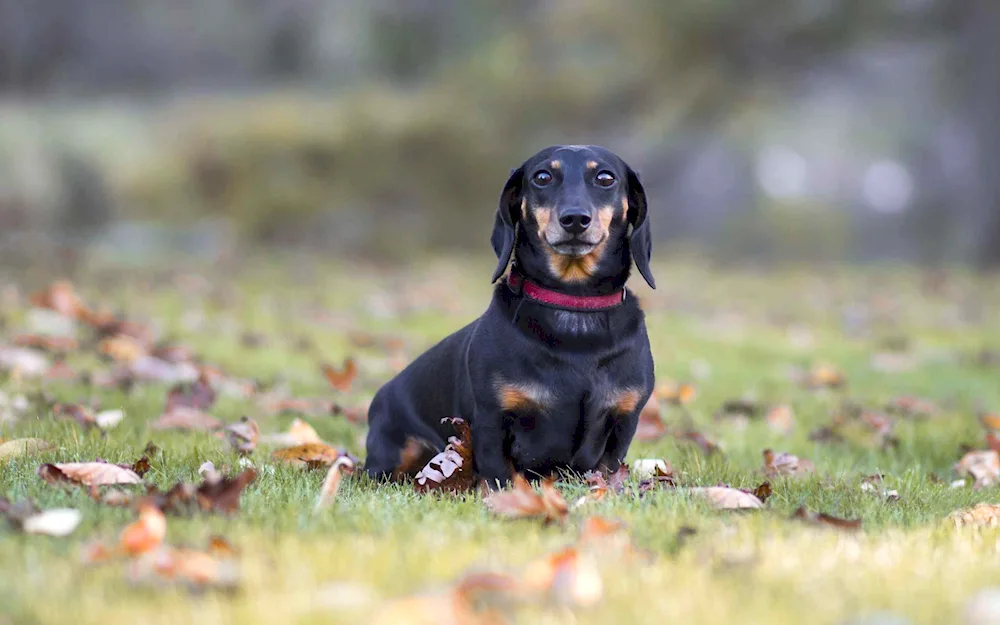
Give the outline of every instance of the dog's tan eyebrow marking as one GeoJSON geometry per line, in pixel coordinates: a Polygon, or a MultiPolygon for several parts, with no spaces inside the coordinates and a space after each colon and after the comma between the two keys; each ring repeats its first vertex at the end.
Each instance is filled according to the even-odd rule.
{"type": "Polygon", "coordinates": [[[499,405],[504,412],[517,412],[531,409],[542,410],[551,402],[551,392],[540,386],[528,383],[513,383],[497,378],[494,385],[499,405]]]}
{"type": "Polygon", "coordinates": [[[558,160],[552,160],[550,163],[550,167],[553,169],[557,170],[561,169],[562,165],[562,162],[558,160]]]}
{"type": "Polygon", "coordinates": [[[639,402],[641,398],[641,394],[639,390],[632,388],[627,388],[614,391],[610,394],[610,404],[611,412],[624,415],[633,413],[638,407],[639,402]]]}
{"type": "Polygon", "coordinates": [[[596,161],[591,160],[586,163],[586,168],[592,170],[597,168],[598,164],[596,161]]]}

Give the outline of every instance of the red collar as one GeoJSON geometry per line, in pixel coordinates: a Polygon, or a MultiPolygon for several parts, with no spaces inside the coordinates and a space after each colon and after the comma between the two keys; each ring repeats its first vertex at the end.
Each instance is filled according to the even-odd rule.
{"type": "Polygon", "coordinates": [[[608,308],[618,305],[624,301],[626,292],[624,288],[617,292],[605,295],[587,296],[574,296],[547,289],[511,270],[506,280],[508,286],[515,292],[521,291],[530,298],[551,305],[569,309],[592,310],[608,308]]]}

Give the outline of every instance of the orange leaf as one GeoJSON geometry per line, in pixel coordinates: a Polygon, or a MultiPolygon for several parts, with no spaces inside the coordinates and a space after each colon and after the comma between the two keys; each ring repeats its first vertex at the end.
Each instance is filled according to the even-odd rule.
{"type": "Polygon", "coordinates": [[[980,503],[973,507],[966,509],[958,510],[950,514],[948,518],[951,520],[956,528],[967,526],[978,527],[996,527],[1000,526],[1000,505],[985,503],[980,503]]]}
{"type": "Polygon", "coordinates": [[[155,550],[163,542],[166,532],[166,519],[163,513],[155,506],[145,502],[139,508],[139,519],[124,528],[119,537],[119,544],[124,553],[130,556],[134,556],[155,550]]]}
{"type": "Polygon", "coordinates": [[[224,424],[218,419],[197,409],[184,407],[177,407],[172,410],[164,413],[152,424],[152,429],[166,430],[170,429],[196,431],[209,431],[221,429],[224,424]]]}
{"type": "Polygon", "coordinates": [[[299,467],[328,467],[334,464],[337,459],[344,455],[341,450],[322,443],[310,443],[273,451],[272,456],[275,460],[283,462],[299,467]]]}
{"type": "Polygon", "coordinates": [[[549,478],[543,481],[541,496],[536,492],[522,475],[514,474],[512,489],[498,492],[484,498],[484,504],[495,513],[510,518],[542,517],[547,522],[564,520],[568,512],[568,506],[560,493],[554,486],[554,479],[549,478]]]}
{"type": "Polygon", "coordinates": [[[790,434],[794,427],[794,414],[790,406],[786,405],[779,405],[770,409],[766,416],[766,421],[771,430],[778,433],[786,435],[790,434]]]}
{"type": "Polygon", "coordinates": [[[358,373],[356,361],[350,357],[344,360],[343,368],[339,371],[329,364],[323,364],[321,367],[324,374],[331,385],[336,389],[343,392],[348,392],[357,376],[358,373]]]}
{"type": "Polygon", "coordinates": [[[522,584],[526,590],[547,593],[560,603],[584,607],[591,606],[599,602],[603,594],[603,583],[596,565],[590,556],[579,553],[573,546],[560,551],[547,555],[528,564],[522,574],[522,584]]]}

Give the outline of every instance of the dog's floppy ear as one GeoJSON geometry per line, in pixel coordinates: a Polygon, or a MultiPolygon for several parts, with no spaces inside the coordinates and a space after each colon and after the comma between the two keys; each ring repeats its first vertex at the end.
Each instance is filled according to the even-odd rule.
{"type": "Polygon", "coordinates": [[[498,259],[498,264],[491,281],[495,282],[505,272],[510,260],[515,243],[516,225],[520,217],[520,204],[522,199],[523,165],[512,171],[502,191],[496,213],[494,226],[491,237],[491,242],[498,259]]]}
{"type": "Polygon", "coordinates": [[[649,264],[651,256],[652,239],[647,214],[647,205],[646,194],[637,174],[626,164],[628,191],[628,213],[627,217],[632,226],[632,232],[630,236],[630,247],[635,266],[650,287],[655,289],[655,281],[652,275],[649,264]]]}

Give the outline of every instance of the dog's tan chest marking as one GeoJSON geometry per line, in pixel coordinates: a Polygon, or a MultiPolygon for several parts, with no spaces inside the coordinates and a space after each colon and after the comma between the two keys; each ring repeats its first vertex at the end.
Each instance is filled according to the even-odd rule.
{"type": "Polygon", "coordinates": [[[638,389],[630,388],[612,390],[608,396],[608,404],[610,407],[610,412],[615,415],[628,415],[633,413],[638,407],[642,395],[638,389]]]}
{"type": "Polygon", "coordinates": [[[494,384],[498,402],[503,412],[522,412],[530,410],[539,411],[545,410],[552,403],[552,395],[550,391],[536,384],[520,382],[511,382],[499,379],[494,384]]]}

